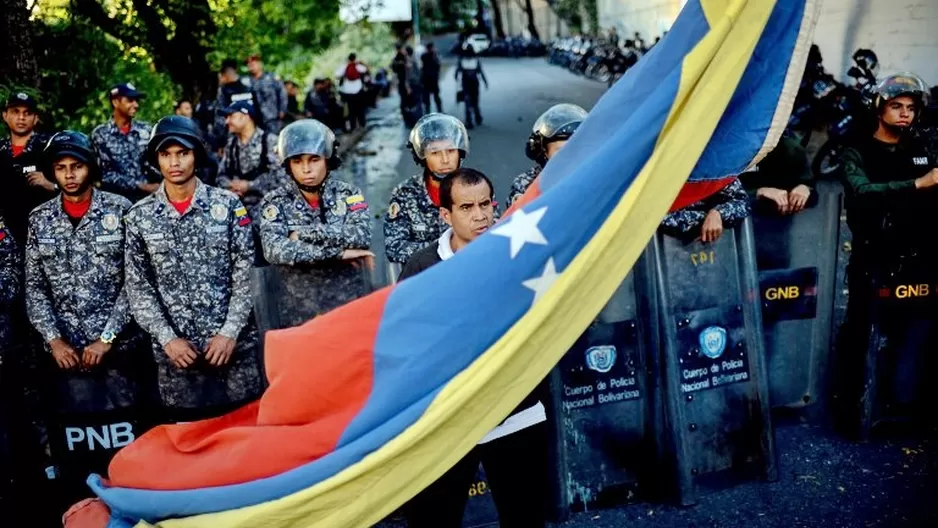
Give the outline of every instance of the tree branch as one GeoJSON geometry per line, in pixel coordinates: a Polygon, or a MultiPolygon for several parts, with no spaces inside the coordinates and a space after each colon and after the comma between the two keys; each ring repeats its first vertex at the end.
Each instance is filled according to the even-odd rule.
{"type": "Polygon", "coordinates": [[[72,0],[72,13],[82,18],[101,29],[115,38],[129,44],[139,46],[143,44],[139,36],[135,35],[121,22],[108,16],[102,5],[96,0],[72,0]]]}

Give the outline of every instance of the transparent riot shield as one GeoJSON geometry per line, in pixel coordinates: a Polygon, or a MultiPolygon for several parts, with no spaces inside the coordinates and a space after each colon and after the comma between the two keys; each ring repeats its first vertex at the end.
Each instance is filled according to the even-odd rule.
{"type": "Polygon", "coordinates": [[[255,314],[261,332],[300,325],[319,315],[323,314],[370,293],[372,289],[369,271],[364,264],[340,261],[311,266],[289,266],[273,265],[255,269],[253,273],[253,287],[255,314]]]}
{"type": "Polygon", "coordinates": [[[829,354],[832,346],[834,301],[836,290],[836,267],[843,186],[835,182],[819,182],[805,210],[793,215],[781,215],[773,208],[757,203],[753,215],[753,227],[755,235],[770,391],[772,407],[801,407],[817,401],[823,389],[829,354]]]}
{"type": "Polygon", "coordinates": [[[726,231],[716,243],[685,242],[662,234],[657,235],[653,247],[657,276],[661,338],[660,356],[665,420],[659,434],[664,455],[670,457],[676,470],[676,488],[681,504],[693,504],[703,489],[722,486],[739,479],[761,477],[771,480],[778,477],[768,394],[768,385],[751,219],[747,219],[740,227],[726,231]]]}
{"type": "Polygon", "coordinates": [[[655,296],[646,288],[653,285],[649,258],[642,257],[595,320],[550,374],[551,403],[548,418],[553,434],[551,449],[552,517],[563,520],[571,512],[626,503],[649,496],[643,486],[653,480],[645,478],[654,465],[656,452],[651,412],[653,394],[646,377],[648,352],[655,349],[655,296]]]}

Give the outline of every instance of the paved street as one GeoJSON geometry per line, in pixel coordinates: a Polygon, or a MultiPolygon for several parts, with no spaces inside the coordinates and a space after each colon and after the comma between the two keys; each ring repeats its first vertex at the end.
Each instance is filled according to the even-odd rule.
{"type": "MultiPolygon", "coordinates": [[[[683,508],[644,503],[607,510],[579,513],[560,525],[565,528],[662,527],[821,527],[825,528],[938,526],[938,510],[933,503],[938,486],[937,430],[877,440],[864,444],[849,443],[801,415],[778,418],[776,428],[780,479],[773,483],[752,482],[706,496],[696,506],[683,508]]],[[[503,202],[512,179],[532,163],[524,156],[524,143],[534,119],[552,104],[571,101],[589,109],[604,91],[606,86],[574,76],[539,59],[486,59],[483,65],[492,87],[482,93],[481,105],[485,124],[471,131],[471,152],[466,165],[482,170],[495,181],[497,198],[503,202]]],[[[381,221],[392,187],[417,170],[409,154],[402,149],[407,140],[397,108],[397,99],[386,99],[369,117],[369,132],[348,158],[347,177],[363,187],[376,218],[373,247],[380,258],[374,281],[384,285],[386,276],[381,221]]],[[[442,84],[445,110],[462,119],[461,108],[454,104],[456,87],[449,69],[442,84]]]]}

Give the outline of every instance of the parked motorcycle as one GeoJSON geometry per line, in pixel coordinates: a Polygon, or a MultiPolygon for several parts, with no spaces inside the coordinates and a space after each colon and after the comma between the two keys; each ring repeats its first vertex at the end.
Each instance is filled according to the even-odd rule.
{"type": "Polygon", "coordinates": [[[849,85],[839,84],[824,97],[825,104],[822,108],[822,117],[828,125],[827,129],[828,139],[815,156],[812,166],[814,173],[820,178],[832,178],[841,168],[841,155],[846,145],[859,134],[870,134],[876,123],[872,111],[878,66],[878,61],[874,52],[864,49],[858,49],[853,56],[854,65],[846,72],[853,82],[849,85]]]}

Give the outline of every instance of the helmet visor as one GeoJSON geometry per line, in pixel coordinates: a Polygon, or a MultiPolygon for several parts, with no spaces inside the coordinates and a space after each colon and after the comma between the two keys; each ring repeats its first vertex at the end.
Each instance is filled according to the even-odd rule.
{"type": "Polygon", "coordinates": [[[282,130],[279,136],[277,150],[283,163],[291,158],[302,155],[316,155],[325,158],[332,158],[335,141],[334,133],[327,126],[316,120],[310,119],[305,119],[290,124],[282,130]]]}
{"type": "Polygon", "coordinates": [[[549,109],[538,118],[533,127],[533,132],[539,133],[544,139],[549,139],[559,135],[569,137],[573,132],[586,117],[587,113],[584,109],[576,105],[570,104],[559,104],[549,109]]]}
{"type": "Polygon", "coordinates": [[[468,133],[464,125],[457,119],[451,116],[440,114],[429,114],[418,121],[410,135],[410,142],[417,156],[421,159],[425,159],[429,153],[444,150],[454,149],[462,151],[468,156],[469,150],[469,142],[468,133]]]}
{"type": "Polygon", "coordinates": [[[877,85],[876,92],[886,101],[890,100],[903,95],[913,96],[921,99],[922,103],[927,105],[929,101],[929,89],[927,85],[921,78],[914,74],[910,73],[899,73],[885,78],[877,85]]]}

